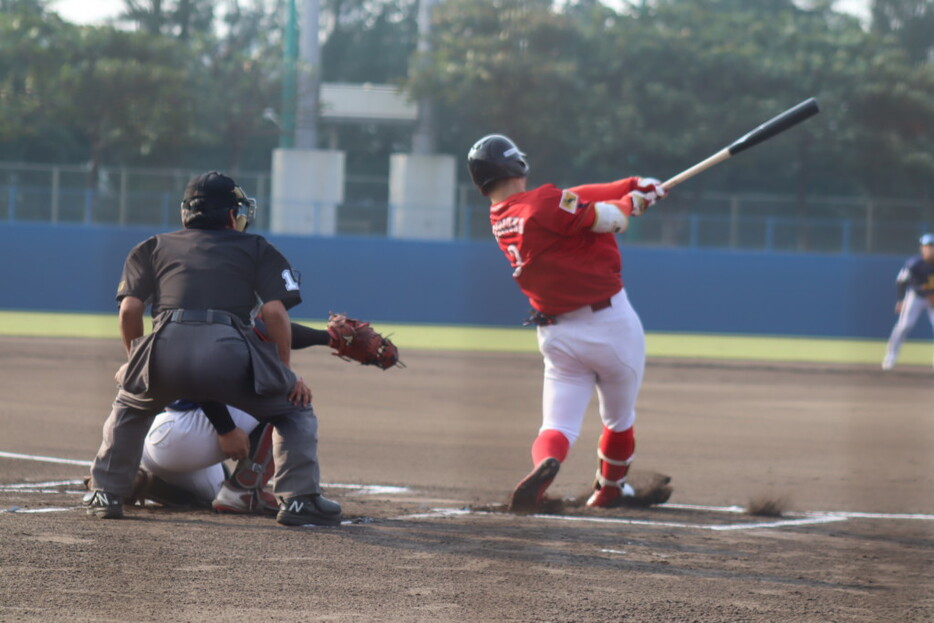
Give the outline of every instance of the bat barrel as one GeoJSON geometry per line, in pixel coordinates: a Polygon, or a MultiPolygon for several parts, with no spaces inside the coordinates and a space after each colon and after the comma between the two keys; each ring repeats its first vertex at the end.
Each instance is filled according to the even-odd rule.
{"type": "Polygon", "coordinates": [[[728,148],[730,155],[733,155],[758,144],[798,124],[819,112],[819,108],[816,99],[812,97],[804,101],[767,121],[732,143],[728,148]]]}

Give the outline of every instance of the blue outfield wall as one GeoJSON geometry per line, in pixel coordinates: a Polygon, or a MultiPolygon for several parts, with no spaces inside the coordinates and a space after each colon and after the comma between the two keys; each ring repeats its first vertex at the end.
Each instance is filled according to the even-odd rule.
{"type": "MultiPolygon", "coordinates": [[[[622,240],[623,272],[629,294],[647,331],[872,338],[886,338],[894,322],[894,279],[905,257],[888,256],[829,255],[628,247],[622,240]]],[[[511,270],[494,242],[463,241],[437,242],[355,237],[328,238],[267,235],[268,239],[286,255],[302,276],[303,303],[292,311],[294,318],[323,318],[331,310],[381,322],[516,326],[525,318],[529,306],[511,279],[511,270]]],[[[0,310],[115,312],[114,294],[126,255],[135,244],[162,230],[150,228],[127,228],[37,224],[1,224],[0,235],[0,310]]],[[[931,337],[931,327],[923,319],[911,337],[931,337]]]]}

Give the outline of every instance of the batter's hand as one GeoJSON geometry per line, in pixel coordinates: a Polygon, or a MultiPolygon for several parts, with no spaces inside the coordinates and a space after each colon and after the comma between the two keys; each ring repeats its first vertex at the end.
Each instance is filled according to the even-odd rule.
{"type": "Polygon", "coordinates": [[[233,460],[239,460],[249,456],[250,446],[249,438],[246,432],[240,428],[235,428],[226,434],[218,435],[220,447],[224,455],[233,460]]]}
{"type": "Polygon", "coordinates": [[[661,181],[655,178],[638,178],[637,182],[633,190],[643,194],[649,202],[649,206],[653,205],[656,201],[665,198],[668,192],[662,185],[661,181]]]}
{"type": "Polygon", "coordinates": [[[637,191],[633,191],[624,197],[623,201],[631,205],[631,210],[630,215],[634,217],[641,216],[655,201],[650,201],[644,193],[637,191]]]}
{"type": "Polygon", "coordinates": [[[302,377],[297,376],[296,384],[293,387],[288,396],[290,402],[295,405],[299,405],[306,408],[311,402],[312,398],[312,391],[305,383],[302,377]]]}

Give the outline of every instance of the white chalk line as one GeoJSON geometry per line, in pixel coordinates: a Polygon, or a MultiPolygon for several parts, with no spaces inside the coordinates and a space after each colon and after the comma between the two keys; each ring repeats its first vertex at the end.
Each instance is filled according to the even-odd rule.
{"type": "MultiPolygon", "coordinates": [[[[898,520],[917,520],[934,521],[934,515],[914,513],[910,514],[854,512],[836,511],[786,512],[789,518],[770,521],[723,524],[694,524],[679,522],[565,515],[533,514],[526,517],[560,521],[652,526],[719,531],[746,530],[832,523],[856,518],[898,520]]],[[[358,495],[378,495],[410,493],[412,489],[402,486],[350,484],[345,483],[321,484],[326,488],[347,489],[358,495]]],[[[21,493],[62,493],[57,489],[46,488],[82,484],[82,480],[64,480],[36,483],[0,484],[0,491],[13,491],[21,493]]],[[[468,509],[436,508],[426,512],[407,515],[391,518],[395,520],[412,520],[464,516],[468,515],[491,516],[502,514],[468,509]]],[[[0,451],[0,458],[6,458],[75,465],[90,466],[93,462],[70,459],[12,453],[0,451]]],[[[657,508],[667,508],[738,514],[746,513],[745,509],[739,506],[710,506],[686,504],[666,503],[657,508]]],[[[72,508],[49,508],[32,510],[8,509],[0,512],[30,513],[68,511],[72,508]]],[[[82,491],[65,491],[71,494],[82,494],[82,491]]]]}
{"type": "MultiPolygon", "coordinates": [[[[643,526],[718,531],[729,531],[787,527],[828,523],[849,520],[844,514],[830,515],[818,515],[811,517],[764,522],[724,524],[708,524],[629,519],[623,518],[593,517],[569,515],[533,514],[523,516],[537,519],[572,522],[643,526]]],[[[412,520],[455,517],[470,515],[483,516],[502,516],[502,514],[485,511],[474,511],[467,509],[436,508],[428,512],[406,515],[392,518],[396,520],[412,520]]],[[[696,509],[718,512],[718,507],[709,507],[697,506],[696,509]]],[[[662,509],[668,505],[664,504],[657,507],[662,509]]]]}
{"type": "MultiPolygon", "coordinates": [[[[412,490],[408,487],[401,486],[379,485],[345,484],[340,483],[322,483],[323,487],[342,489],[350,489],[354,495],[387,495],[408,493],[412,490]]],[[[41,489],[41,487],[55,487],[73,484],[83,484],[82,480],[70,480],[41,483],[30,483],[0,484],[0,491],[11,490],[19,490],[23,492],[48,493],[59,491],[53,490],[41,489]]],[[[91,467],[92,461],[69,459],[36,455],[30,455],[0,451],[0,458],[24,460],[91,467]]]]}
{"type": "MultiPolygon", "coordinates": [[[[915,520],[934,521],[934,515],[926,514],[908,514],[845,512],[833,511],[827,512],[814,511],[786,513],[787,518],[768,521],[757,521],[723,524],[673,522],[667,521],[569,515],[535,514],[524,516],[537,519],[572,522],[647,526],[656,527],[705,530],[721,532],[791,527],[832,523],[861,518],[893,520],[915,520]]],[[[429,511],[401,516],[392,518],[396,520],[415,520],[460,517],[469,515],[484,516],[502,516],[502,514],[485,511],[477,511],[465,508],[434,508],[429,511]]],[[[665,503],[655,507],[660,509],[669,508],[694,510],[706,512],[739,514],[747,512],[740,506],[709,506],[665,503]]]]}
{"type": "Polygon", "coordinates": [[[89,467],[92,465],[92,461],[59,458],[34,455],[29,455],[6,452],[0,451],[0,458],[27,460],[42,462],[85,466],[89,467]]]}

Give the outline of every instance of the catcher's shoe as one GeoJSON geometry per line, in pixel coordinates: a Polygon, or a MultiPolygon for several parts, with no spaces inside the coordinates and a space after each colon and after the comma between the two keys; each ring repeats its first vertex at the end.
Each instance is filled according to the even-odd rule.
{"type": "Polygon", "coordinates": [[[279,507],[274,495],[260,488],[242,489],[236,487],[225,481],[211,504],[214,511],[220,513],[274,515],[278,513],[279,507]]]}
{"type": "Polygon", "coordinates": [[[339,504],[326,498],[319,494],[305,495],[288,498],[280,498],[280,504],[277,516],[277,523],[294,526],[312,524],[312,525],[333,526],[340,525],[342,518],[342,510],[339,504]]]}
{"type": "Polygon", "coordinates": [[[550,457],[540,462],[531,473],[526,476],[516,487],[511,496],[508,510],[512,512],[531,512],[537,510],[542,504],[545,492],[556,476],[560,468],[560,463],[557,458],[550,457]]]}
{"type": "Polygon", "coordinates": [[[87,515],[96,516],[103,519],[118,519],[124,517],[123,505],[121,499],[114,494],[98,490],[94,490],[85,495],[83,500],[87,507],[87,515]]]}

